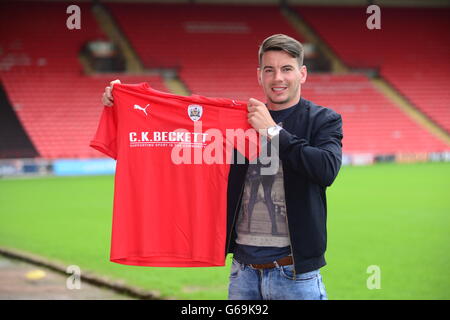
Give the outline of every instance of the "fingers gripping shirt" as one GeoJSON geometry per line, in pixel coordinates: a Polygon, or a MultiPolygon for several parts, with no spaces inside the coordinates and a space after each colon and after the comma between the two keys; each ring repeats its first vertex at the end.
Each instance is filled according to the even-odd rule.
{"type": "Polygon", "coordinates": [[[184,97],[154,90],[146,83],[136,85],[116,84],[113,91],[114,107],[104,107],[96,134],[90,146],[117,160],[116,167],[110,260],[117,263],[142,266],[179,267],[224,266],[226,233],[227,182],[233,146],[250,159],[256,158],[258,136],[248,123],[246,103],[235,100],[197,96],[184,97]]]}

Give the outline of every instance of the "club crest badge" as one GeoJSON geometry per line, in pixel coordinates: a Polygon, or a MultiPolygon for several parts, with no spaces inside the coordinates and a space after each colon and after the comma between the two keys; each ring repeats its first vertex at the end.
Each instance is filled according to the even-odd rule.
{"type": "Polygon", "coordinates": [[[203,108],[202,106],[193,104],[188,106],[188,114],[189,116],[192,121],[198,121],[202,116],[203,112],[203,108]]]}

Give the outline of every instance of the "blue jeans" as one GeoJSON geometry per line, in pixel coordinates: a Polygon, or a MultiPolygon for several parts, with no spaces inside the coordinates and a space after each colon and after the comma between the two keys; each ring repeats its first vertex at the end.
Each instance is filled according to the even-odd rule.
{"type": "Polygon", "coordinates": [[[327,300],[326,292],[319,269],[309,272],[296,275],[296,279],[294,281],[294,270],[292,265],[276,267],[271,269],[254,269],[249,265],[241,264],[233,258],[231,269],[228,295],[228,299],[233,300],[327,300]]]}

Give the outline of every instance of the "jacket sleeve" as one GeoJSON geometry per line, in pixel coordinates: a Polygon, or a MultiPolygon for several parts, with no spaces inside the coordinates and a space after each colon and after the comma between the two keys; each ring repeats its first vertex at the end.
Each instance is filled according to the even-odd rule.
{"type": "Polygon", "coordinates": [[[295,170],[317,184],[324,187],[331,185],[335,179],[341,166],[342,158],[342,140],[343,136],[342,129],[342,119],[340,115],[334,112],[325,116],[325,120],[321,121],[317,128],[312,131],[311,138],[314,144],[305,139],[301,139],[295,135],[290,133],[284,129],[280,131],[279,140],[279,155],[281,160],[288,163],[295,170]]]}

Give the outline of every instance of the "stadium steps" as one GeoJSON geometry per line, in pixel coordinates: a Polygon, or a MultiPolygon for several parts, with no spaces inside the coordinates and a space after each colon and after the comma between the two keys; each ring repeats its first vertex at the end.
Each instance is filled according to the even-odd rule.
{"type": "Polygon", "coordinates": [[[139,57],[124,34],[122,32],[112,16],[106,8],[102,4],[98,4],[93,6],[92,11],[95,18],[102,29],[109,38],[118,45],[122,52],[126,61],[127,72],[132,73],[142,73],[144,69],[143,65],[139,57]]]}
{"type": "MultiPolygon", "coordinates": [[[[118,45],[123,53],[126,60],[127,73],[132,74],[146,74],[153,75],[156,73],[160,75],[164,80],[164,84],[171,93],[186,96],[190,95],[190,92],[185,84],[178,76],[174,70],[170,68],[146,69],[137,53],[113,16],[105,6],[101,5],[96,5],[92,7],[94,16],[104,32],[118,45]],[[169,73],[169,77],[165,75],[169,73]]],[[[85,67],[86,74],[92,74],[88,68],[87,70],[85,64],[81,58],[81,62],[85,67]]]]}
{"type": "MultiPolygon", "coordinates": [[[[429,118],[426,114],[413,105],[397,90],[382,78],[371,78],[371,82],[379,91],[382,94],[396,106],[400,108],[405,114],[432,134],[448,145],[450,145],[450,136],[448,132],[429,118]]],[[[304,36],[306,40],[314,44],[323,51],[324,55],[331,61],[332,69],[333,73],[349,73],[352,71],[327,43],[315,32],[313,27],[306,21],[302,18],[299,12],[288,7],[285,6],[281,8],[281,12],[296,30],[304,36]]]]}
{"type": "Polygon", "coordinates": [[[412,119],[435,136],[450,146],[450,135],[442,128],[430,119],[422,112],[414,106],[402,95],[396,90],[385,80],[380,78],[376,79],[371,79],[372,84],[383,94],[392,101],[394,105],[398,107],[412,119]]]}
{"type": "Polygon", "coordinates": [[[306,41],[316,45],[319,50],[322,51],[325,56],[331,63],[332,71],[335,73],[346,73],[350,71],[346,66],[333,51],[321,38],[307,22],[295,11],[286,6],[281,6],[281,12],[286,18],[295,30],[304,37],[306,41]]]}
{"type": "Polygon", "coordinates": [[[448,58],[450,53],[450,46],[448,40],[450,36],[450,8],[443,7],[429,8],[407,7],[387,7],[382,9],[382,28],[378,30],[370,30],[366,28],[367,15],[365,6],[312,6],[305,5],[291,7],[313,28],[343,62],[350,68],[375,71],[422,113],[445,130],[450,133],[450,93],[448,89],[450,85],[450,62],[448,58]]]}
{"type": "Polygon", "coordinates": [[[298,38],[301,42],[303,39],[281,14],[278,6],[190,4],[182,4],[178,5],[141,3],[126,4],[122,3],[107,3],[108,8],[136,50],[146,68],[171,68],[178,72],[178,76],[193,93],[206,96],[231,98],[244,101],[251,97],[262,100],[264,96],[256,80],[256,70],[258,62],[257,51],[261,41],[273,33],[283,33],[298,38]]]}
{"type": "Polygon", "coordinates": [[[84,73],[87,75],[91,75],[95,74],[96,71],[94,70],[86,57],[86,56],[81,53],[80,52],[79,57],[78,55],[79,61],[83,68],[84,73]]]}
{"type": "Polygon", "coordinates": [[[183,96],[188,96],[191,94],[184,82],[178,78],[165,78],[164,81],[165,86],[169,89],[169,91],[175,94],[183,96]]]}

